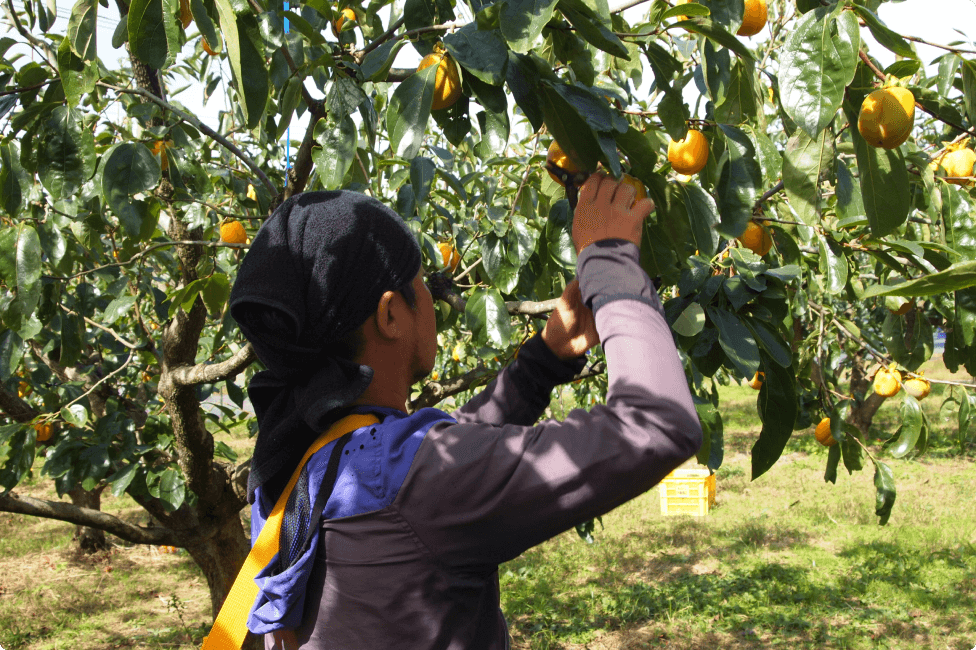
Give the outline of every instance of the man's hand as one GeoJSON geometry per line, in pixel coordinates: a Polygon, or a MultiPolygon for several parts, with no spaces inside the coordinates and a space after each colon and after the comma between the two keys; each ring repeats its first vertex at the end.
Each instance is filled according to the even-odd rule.
{"type": "Polygon", "coordinates": [[[544,342],[555,355],[564,361],[577,358],[600,342],[592,312],[583,302],[578,283],[575,279],[568,284],[558,301],[555,309],[550,315],[541,335],[544,342]]]}
{"type": "Polygon", "coordinates": [[[614,180],[602,172],[591,174],[580,190],[579,201],[574,214],[572,234],[577,253],[593,242],[608,239],[624,239],[640,247],[642,224],[655,205],[649,198],[634,202],[636,191],[634,187],[614,180]]]}

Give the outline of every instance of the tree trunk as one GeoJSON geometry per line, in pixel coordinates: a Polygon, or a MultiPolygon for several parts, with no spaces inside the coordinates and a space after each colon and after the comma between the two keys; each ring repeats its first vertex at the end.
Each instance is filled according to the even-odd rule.
{"type": "MultiPolygon", "coordinates": [[[[216,535],[202,542],[187,544],[186,549],[206,577],[210,594],[213,618],[216,618],[217,614],[250,550],[250,542],[244,531],[240,518],[236,517],[226,521],[216,535]]],[[[249,634],[242,650],[262,650],[264,641],[249,634]]]]}
{"type": "MultiPolygon", "coordinates": [[[[80,548],[85,553],[91,554],[109,549],[104,530],[78,525],[73,539],[77,540],[80,548]]],[[[78,486],[68,492],[72,502],[76,506],[100,511],[100,501],[101,489],[91,490],[85,490],[78,486]]]]}
{"type": "Polygon", "coordinates": [[[866,443],[869,439],[868,433],[875,414],[887,398],[874,392],[872,379],[866,372],[863,355],[859,354],[854,357],[851,372],[851,393],[855,398],[855,405],[852,409],[849,420],[861,433],[866,443]],[[863,400],[859,397],[863,395],[863,400]]]}

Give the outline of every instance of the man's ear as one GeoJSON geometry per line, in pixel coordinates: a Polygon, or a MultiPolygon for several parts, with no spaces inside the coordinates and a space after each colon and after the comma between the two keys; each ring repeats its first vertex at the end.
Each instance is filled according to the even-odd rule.
{"type": "Polygon", "coordinates": [[[401,332],[400,330],[402,325],[398,322],[395,316],[395,304],[396,292],[391,291],[387,291],[380,297],[374,317],[378,336],[383,339],[389,340],[399,338],[401,332]]]}

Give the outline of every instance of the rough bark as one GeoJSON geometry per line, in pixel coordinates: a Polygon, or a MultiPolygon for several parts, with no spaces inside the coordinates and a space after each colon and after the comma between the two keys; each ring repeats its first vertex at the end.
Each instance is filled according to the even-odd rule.
{"type": "Polygon", "coordinates": [[[213,617],[216,616],[233,583],[242,564],[250,550],[250,542],[244,534],[239,518],[227,519],[213,536],[207,539],[186,544],[185,548],[203,572],[209,587],[213,617]]]}
{"type": "Polygon", "coordinates": [[[853,359],[851,371],[851,394],[855,396],[855,405],[850,414],[849,422],[855,426],[866,440],[874,416],[886,398],[874,392],[872,378],[866,373],[864,355],[856,355],[853,359]]]}
{"type": "MultiPolygon", "coordinates": [[[[104,531],[98,528],[78,524],[73,539],[77,541],[81,550],[90,554],[109,549],[109,545],[104,531]]],[[[78,485],[67,493],[76,507],[94,510],[100,510],[100,498],[102,489],[86,490],[78,485]]]]}

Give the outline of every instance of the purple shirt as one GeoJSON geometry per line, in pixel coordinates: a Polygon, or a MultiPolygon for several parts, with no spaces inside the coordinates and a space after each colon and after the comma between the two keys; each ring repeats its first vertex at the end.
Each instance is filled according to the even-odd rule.
{"type": "MultiPolygon", "coordinates": [[[[357,433],[366,452],[364,436],[378,438],[370,463],[358,466],[350,460],[339,474],[345,488],[332,494],[302,581],[292,586],[305,594],[301,617],[293,605],[280,608],[290,625],[298,617],[302,622],[286,633],[265,634],[265,648],[279,650],[360,650],[380,648],[471,650],[501,650],[508,647],[508,630],[499,607],[498,565],[579,523],[603,514],[648,490],[696,451],[701,443],[701,429],[672,336],[649,278],[639,265],[638,247],[620,239],[593,243],[580,254],[577,265],[583,299],[593,310],[608,366],[607,403],[588,410],[575,409],[562,421],[537,421],[549,403],[552,387],[570,380],[585,361],[560,362],[537,334],[521,348],[518,359],[451,417],[432,408],[407,416],[393,410],[381,423],[357,433]],[[387,452],[398,455],[394,461],[382,458],[387,452]]],[[[256,606],[271,609],[269,600],[256,606]]]]}

